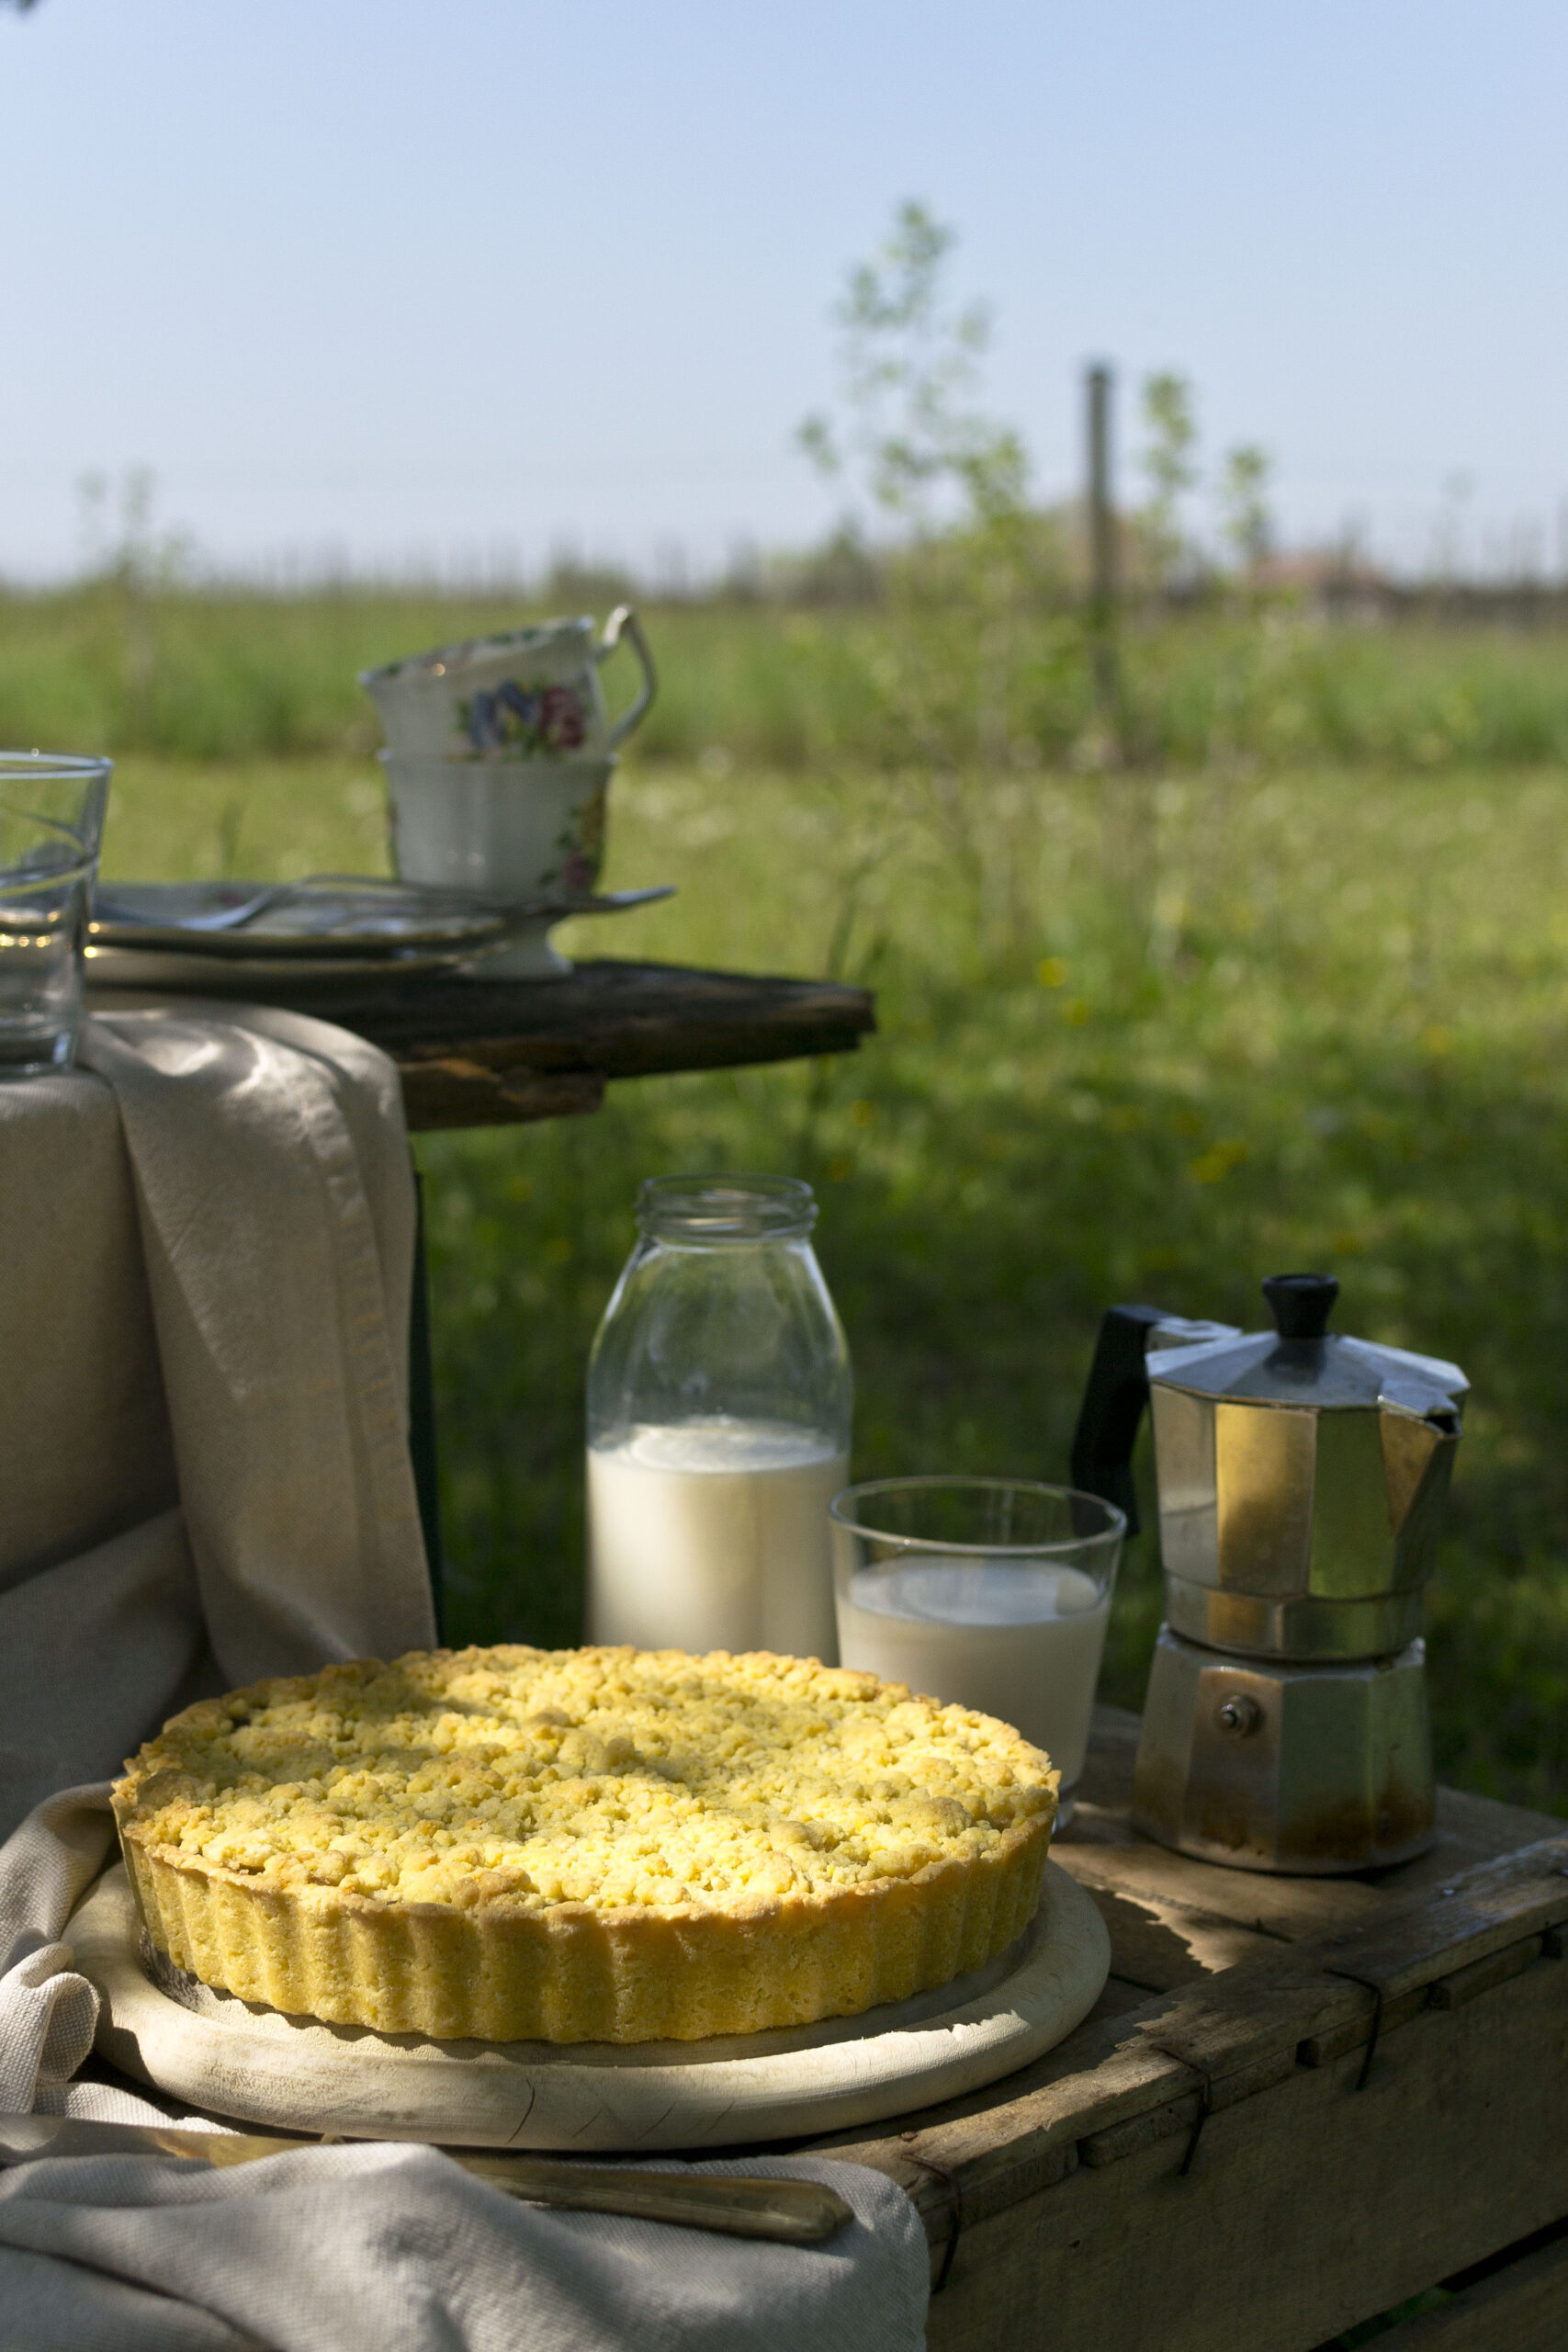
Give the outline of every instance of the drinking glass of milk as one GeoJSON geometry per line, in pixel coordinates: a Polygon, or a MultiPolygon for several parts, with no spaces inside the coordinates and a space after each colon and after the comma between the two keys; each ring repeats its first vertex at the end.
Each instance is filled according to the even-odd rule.
{"type": "Polygon", "coordinates": [[[652,1178],[642,1186],[637,1208],[639,1239],[613,1295],[592,1347],[588,1377],[589,1640],[701,1651],[761,1649],[835,1662],[836,1635],[828,1504],[847,1481],[853,1391],[844,1335],[810,1244],[817,1211],[810,1186],[790,1178],[743,1175],[652,1178]]]}
{"type": "Polygon", "coordinates": [[[829,1505],[840,1662],[1001,1719],[1045,1751],[1061,1772],[1060,1821],[1070,1819],[1082,1765],[1126,1519],[1113,1505],[1075,1490],[1010,1479],[921,1476],[850,1487],[829,1505]]]}

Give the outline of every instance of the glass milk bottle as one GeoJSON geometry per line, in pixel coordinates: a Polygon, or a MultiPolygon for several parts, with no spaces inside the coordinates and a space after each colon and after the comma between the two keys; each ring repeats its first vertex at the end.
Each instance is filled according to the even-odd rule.
{"type": "Polygon", "coordinates": [[[618,1282],[593,1344],[588,1377],[589,1640],[698,1651],[760,1649],[835,1662],[837,1652],[828,1503],[847,1483],[853,1391],[845,1339],[809,1240],[817,1212],[810,1187],[791,1178],[740,1176],[657,1178],[643,1183],[637,1206],[638,1243],[618,1282]]]}

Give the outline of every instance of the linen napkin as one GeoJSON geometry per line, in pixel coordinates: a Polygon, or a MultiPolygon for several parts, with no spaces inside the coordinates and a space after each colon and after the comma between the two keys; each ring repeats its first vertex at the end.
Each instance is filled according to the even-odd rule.
{"type": "MultiPolygon", "coordinates": [[[[166,2120],[170,2106],[114,2082],[75,2079],[92,2046],[98,1996],[72,1965],[68,1917],[111,1849],[107,1775],[181,1703],[255,1678],[431,1644],[435,1634],[406,1436],[407,1332],[414,1212],[398,1080],[385,1056],[329,1024],[274,1010],[184,1002],[89,1021],[77,1073],[0,1089],[0,2107],[126,2121],[166,2120]]],[[[927,2270],[924,2233],[901,2190],[863,2167],[804,2158],[700,2168],[797,2172],[833,2182],[858,2217],[825,2248],[791,2249],[614,2218],[519,2207],[431,2150],[407,2146],[313,2149],[219,2173],[163,2158],[51,2159],[0,2173],[0,2352],[163,2352],[264,2346],[288,2352],[592,2352],[626,2345],[815,2352],[827,2336],[874,2352],[910,2352],[922,2340],[927,2270]]]]}
{"type": "MultiPolygon", "coordinates": [[[[189,1003],[102,1015],[85,1023],[79,1071],[0,1089],[0,1838],[60,1788],[100,1780],[186,1700],[268,1674],[311,1670],[330,1659],[430,1645],[434,1623],[406,1434],[406,1362],[414,1227],[412,1175],[396,1070],[380,1052],[328,1024],[276,1010],[189,1003]]],[[[57,2018],[36,2061],[45,2094],[70,2076],[88,1987],[53,1986],[42,1956],[107,1854],[110,1829],[101,1791],[45,1807],[0,1857],[0,2082],[15,2106],[39,2018],[57,2018]]]]}
{"type": "Polygon", "coordinates": [[[395,1069],[380,1052],[325,1023],[271,1009],[192,1006],[113,1013],[86,1023],[81,1071],[0,1089],[0,1836],[51,1789],[108,1772],[186,1697],[348,1657],[430,1645],[434,1626],[405,1429],[407,1340],[414,1224],[412,1176],[395,1069]]]}
{"type": "MultiPolygon", "coordinates": [[[[821,2247],[793,2248],[660,2224],[527,2208],[467,2176],[434,2149],[386,2145],[313,2149],[223,2171],[125,2157],[59,2160],[0,2174],[0,2342],[46,2352],[234,2352],[258,2344],[292,2352],[819,2352],[828,2345],[865,2352],[914,2352],[924,2335],[926,2245],[911,2204],[887,2178],[852,2165],[795,2158],[787,2170],[829,2181],[853,2204],[856,2220],[821,2247]]],[[[772,2160],[701,2166],[705,2173],[773,2173],[787,2168],[772,2160]]]]}

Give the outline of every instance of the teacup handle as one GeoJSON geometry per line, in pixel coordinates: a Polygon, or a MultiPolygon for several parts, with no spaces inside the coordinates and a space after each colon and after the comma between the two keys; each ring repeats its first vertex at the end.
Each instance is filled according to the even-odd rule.
{"type": "Polygon", "coordinates": [[[594,662],[601,663],[617,648],[624,635],[630,641],[640,665],[643,682],[639,695],[609,729],[606,740],[609,748],[615,748],[632,731],[649,707],[657,693],[658,678],[653,659],[636,611],[630,605],[617,607],[608,618],[602,642],[594,650],[594,662]]]}

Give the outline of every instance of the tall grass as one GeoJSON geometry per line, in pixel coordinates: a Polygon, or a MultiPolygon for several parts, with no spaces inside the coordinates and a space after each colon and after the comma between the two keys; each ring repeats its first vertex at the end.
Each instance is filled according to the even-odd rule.
{"type": "MultiPolygon", "coordinates": [[[[1438,1752],[1451,1776],[1512,1798],[1568,1809],[1568,1094],[1562,1076],[1568,1016],[1568,666],[1551,638],[1325,632],[1289,612],[1150,628],[1128,642],[1130,765],[1074,771],[1092,746],[1070,622],[1046,615],[998,652],[971,605],[954,616],[667,609],[652,616],[666,690],[615,792],[611,881],[677,881],[678,899],[634,917],[579,925],[575,950],[852,976],[877,988],[881,1035],[841,1062],[625,1084],[595,1119],[421,1141],[429,1182],[454,1634],[573,1639],[581,1623],[581,1390],[586,1345],[626,1248],[636,1182],[654,1170],[749,1165],[795,1170],[822,1192],[821,1254],[849,1327],[859,1377],[858,1474],[942,1466],[1060,1474],[1098,1311],[1128,1295],[1257,1325],[1259,1276],[1286,1264],[1327,1264],[1343,1280],[1342,1328],[1456,1357],[1475,1385],[1432,1615],[1438,1752]]],[[[104,589],[0,608],[0,734],[119,754],[106,862],[118,875],[378,870],[386,857],[373,729],[352,674],[382,657],[519,617],[512,605],[342,596],[299,602],[137,596],[104,589]]],[[[1112,1629],[1107,1690],[1136,1703],[1158,1607],[1148,1540],[1133,1547],[1112,1629]]]]}
{"type": "MultiPolygon", "coordinates": [[[[820,1254],[848,1326],[860,1385],[854,1470],[863,1476],[939,1466],[1061,1476],[1098,1313],[1132,1296],[1258,1326],[1259,1277],[1286,1265],[1325,1265],[1342,1279],[1341,1329],[1457,1358],[1474,1385],[1431,1615],[1438,1756],[1450,1777],[1514,1800],[1568,1810],[1568,796],[1561,769],[1466,765],[1416,775],[1365,763],[1161,777],[1038,773],[940,779],[871,769],[773,771],[707,763],[632,765],[615,785],[610,880],[679,883],[676,900],[629,917],[578,924],[571,950],[812,973],[832,966],[878,989],[879,1036],[843,1060],[620,1084],[596,1118],[421,1139],[431,1220],[452,1635],[570,1641],[580,1634],[581,1386],[587,1344],[629,1242],[636,1183],[656,1170],[760,1165],[803,1173],[820,1190],[820,1254]]],[[[127,761],[109,840],[119,870],[210,870],[234,805],[255,874],[290,859],[340,866],[378,852],[370,763],[301,761],[243,768],[127,761]]],[[[1137,1704],[1159,1604],[1149,1538],[1132,1546],[1113,1621],[1106,1691],[1137,1704]]]]}
{"type": "MultiPolygon", "coordinates": [[[[423,1144],[432,1193],[457,1631],[576,1635],[582,1353],[631,1235],[630,1199],[641,1174],[692,1166],[787,1167],[820,1187],[822,1259],[849,1328],[860,1385],[856,1476],[942,1467],[1061,1476],[1097,1316],[1109,1301],[1135,1296],[1258,1327],[1260,1275],[1288,1265],[1325,1265],[1342,1279],[1341,1328],[1458,1359],[1474,1384],[1458,1484],[1431,1608],[1438,1751],[1447,1773],[1514,1800],[1568,1808],[1568,1453],[1562,1437],[1568,1343],[1567,802],[1559,775],[1459,770],[1427,779],[1317,770],[1262,783],[1039,781],[968,787],[977,881],[955,868],[944,827],[914,807],[884,805],[876,781],[649,775],[623,793],[615,865],[619,880],[678,879],[674,904],[580,938],[580,945],[810,971],[829,955],[879,989],[880,1036],[858,1056],[829,1065],[618,1087],[597,1120],[423,1144]]],[[[1136,1705],[1159,1607],[1153,1547],[1134,1545],[1116,1611],[1106,1688],[1136,1705]]]]}
{"type": "MultiPolygon", "coordinates": [[[[663,605],[649,616],[665,682],[638,746],[644,758],[692,761],[708,751],[747,766],[800,770],[830,756],[870,769],[935,758],[1024,771],[1083,759],[1091,716],[1077,621],[1045,593],[997,609],[987,602],[983,568],[952,597],[936,596],[912,628],[909,606],[795,610],[764,603],[663,605]]],[[[515,599],[343,592],[299,598],[147,593],[111,579],[60,594],[0,598],[0,741],[206,761],[367,757],[380,741],[372,711],[355,683],[357,671],[423,645],[513,625],[534,616],[515,599]]],[[[1568,757],[1568,641],[1562,633],[1332,626],[1289,604],[1134,621],[1124,636],[1128,748],[1135,763],[1201,768],[1221,758],[1269,765],[1362,758],[1419,772],[1466,760],[1516,767],[1568,757]]]]}

